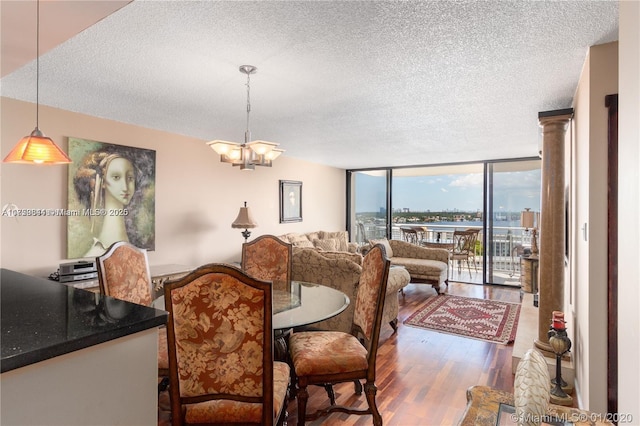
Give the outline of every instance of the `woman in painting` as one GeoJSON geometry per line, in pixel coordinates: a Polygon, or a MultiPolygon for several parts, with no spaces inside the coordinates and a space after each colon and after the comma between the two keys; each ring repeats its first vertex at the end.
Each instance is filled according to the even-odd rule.
{"type": "Polygon", "coordinates": [[[102,255],[111,244],[117,241],[129,241],[125,219],[132,213],[128,207],[134,195],[136,188],[136,171],[133,161],[122,153],[98,151],[89,154],[84,158],[76,173],[74,180],[74,185],[79,201],[89,210],[85,210],[90,216],[92,244],[83,257],[92,257],[102,255]]]}

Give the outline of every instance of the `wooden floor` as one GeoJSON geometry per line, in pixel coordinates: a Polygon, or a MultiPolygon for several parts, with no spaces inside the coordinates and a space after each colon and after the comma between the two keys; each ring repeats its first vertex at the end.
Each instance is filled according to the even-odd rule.
{"type": "MultiPolygon", "coordinates": [[[[491,343],[405,326],[402,322],[430,297],[436,297],[436,292],[430,286],[409,284],[405,289],[404,299],[400,295],[399,329],[395,335],[387,324],[383,325],[377,361],[377,403],[385,425],[411,426],[442,425],[456,425],[466,406],[466,389],[474,385],[485,385],[512,392],[513,380],[511,360],[512,346],[491,343]]],[[[505,287],[451,283],[448,290],[449,294],[519,303],[519,290],[505,287]]],[[[306,424],[311,426],[324,425],[372,425],[372,416],[352,416],[336,413],[329,416],[306,424]]],[[[352,382],[334,386],[338,404],[366,407],[365,395],[355,396],[352,382]]],[[[309,412],[329,403],[326,394],[321,387],[310,387],[309,412]]],[[[161,395],[158,425],[167,425],[169,413],[162,410],[169,405],[166,396],[161,395]]],[[[295,425],[297,421],[296,400],[288,404],[288,425],[295,425]]]]}
{"type": "MultiPolygon", "coordinates": [[[[376,400],[385,425],[411,426],[442,425],[455,425],[466,407],[466,389],[471,386],[481,384],[509,391],[513,391],[513,380],[511,360],[512,345],[495,344],[406,326],[402,322],[423,304],[427,298],[437,296],[430,286],[409,284],[405,289],[405,297],[400,296],[399,329],[395,335],[387,324],[383,327],[377,361],[378,365],[376,384],[378,388],[376,400]]],[[[448,294],[513,302],[519,302],[519,290],[494,286],[450,283],[448,294]]],[[[306,425],[372,425],[372,416],[351,416],[336,413],[306,425]]],[[[353,384],[345,383],[335,387],[337,404],[366,406],[364,395],[359,397],[353,393],[353,384]]],[[[308,411],[312,411],[329,402],[323,388],[313,387],[310,391],[308,411]]],[[[295,425],[297,420],[296,400],[288,405],[289,425],[295,425]]]]}

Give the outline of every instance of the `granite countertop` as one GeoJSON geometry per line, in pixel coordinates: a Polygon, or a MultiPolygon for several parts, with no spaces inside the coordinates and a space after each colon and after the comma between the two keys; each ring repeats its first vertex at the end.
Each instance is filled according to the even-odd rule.
{"type": "Polygon", "coordinates": [[[0,369],[2,373],[51,358],[166,324],[167,312],[105,296],[45,279],[30,276],[6,269],[0,269],[0,344],[1,354],[0,369]]]}

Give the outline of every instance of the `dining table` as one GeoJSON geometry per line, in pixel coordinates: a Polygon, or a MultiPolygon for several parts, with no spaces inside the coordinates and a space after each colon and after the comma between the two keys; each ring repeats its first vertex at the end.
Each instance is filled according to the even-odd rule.
{"type": "MultiPolygon", "coordinates": [[[[276,360],[287,360],[288,354],[288,348],[287,341],[294,328],[306,326],[334,317],[344,311],[350,304],[350,298],[341,291],[325,285],[309,282],[292,280],[288,281],[274,281],[272,289],[272,327],[274,331],[274,355],[276,360]]],[[[159,296],[152,305],[159,309],[164,309],[164,296],[159,296]]]]}
{"type": "Polygon", "coordinates": [[[350,300],[346,294],[339,290],[328,286],[315,283],[291,280],[292,281],[274,281],[272,294],[273,304],[273,317],[272,324],[274,331],[287,330],[316,323],[338,315],[348,307],[350,300]]]}

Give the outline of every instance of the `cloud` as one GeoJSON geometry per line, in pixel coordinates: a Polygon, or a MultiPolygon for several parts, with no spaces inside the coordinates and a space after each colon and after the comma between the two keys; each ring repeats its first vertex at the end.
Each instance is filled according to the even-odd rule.
{"type": "Polygon", "coordinates": [[[459,187],[482,187],[483,183],[483,177],[482,173],[475,173],[471,174],[463,175],[458,177],[450,183],[450,186],[459,187]]]}
{"type": "Polygon", "coordinates": [[[445,192],[450,192],[445,188],[441,188],[441,191],[447,193],[445,192]]]}

